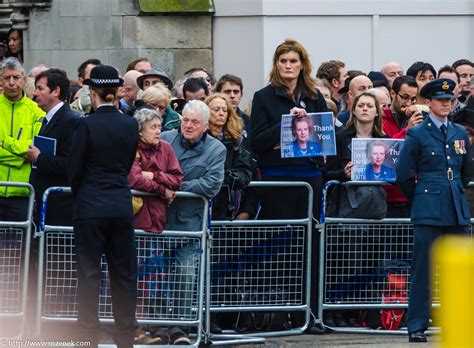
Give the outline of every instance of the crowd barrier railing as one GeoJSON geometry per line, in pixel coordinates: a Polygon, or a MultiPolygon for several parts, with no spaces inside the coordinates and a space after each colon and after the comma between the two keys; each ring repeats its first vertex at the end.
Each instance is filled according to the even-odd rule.
{"type": "Polygon", "coordinates": [[[256,188],[272,188],[276,190],[283,187],[302,187],[308,191],[307,211],[304,218],[283,220],[250,220],[212,221],[209,240],[210,249],[207,260],[207,275],[206,302],[211,305],[206,307],[206,334],[213,345],[223,345],[261,342],[267,337],[302,334],[309,325],[310,317],[311,242],[312,234],[313,191],[309,184],[302,182],[253,182],[249,185],[256,188]],[[229,313],[251,313],[300,312],[304,318],[303,326],[272,332],[239,332],[235,330],[227,330],[220,334],[210,333],[211,313],[229,313]]]}
{"type": "Polygon", "coordinates": [[[0,182],[0,186],[5,187],[18,187],[27,188],[29,192],[27,197],[28,201],[28,206],[26,215],[24,221],[0,221],[0,320],[2,320],[0,338],[10,337],[14,336],[21,337],[25,335],[28,329],[27,314],[27,304],[30,258],[32,218],[34,199],[34,189],[30,184],[17,182],[0,182]]]}
{"type": "MultiPolygon", "coordinates": [[[[175,201],[182,199],[202,201],[202,221],[200,231],[164,231],[160,234],[154,234],[135,229],[138,263],[138,292],[136,316],[139,323],[165,327],[176,326],[192,328],[193,346],[198,347],[202,339],[206,244],[208,212],[208,201],[202,196],[185,192],[178,192],[175,201]],[[186,281],[195,278],[194,282],[186,281]]],[[[37,309],[37,335],[41,335],[41,327],[43,322],[64,321],[75,321],[77,317],[77,281],[73,227],[48,225],[44,220],[48,197],[53,192],[70,192],[70,188],[62,187],[51,187],[44,193],[40,236],[37,309]]],[[[111,295],[107,264],[103,256],[99,304],[99,318],[101,322],[113,322],[111,295]]],[[[132,191],[135,196],[153,196],[144,192],[132,191]]]]}
{"type": "MultiPolygon", "coordinates": [[[[330,181],[323,187],[322,202],[320,245],[319,314],[326,326],[323,312],[327,310],[364,310],[405,309],[405,317],[408,306],[411,258],[413,242],[413,227],[409,218],[387,218],[380,220],[338,218],[325,216],[326,201],[329,188],[338,185],[360,186],[365,185],[386,185],[386,182],[346,182],[342,184],[337,181],[330,181]],[[386,295],[393,283],[388,283],[387,273],[396,274],[400,283],[397,291],[404,296],[391,298],[386,295]]],[[[331,326],[331,330],[345,332],[366,332],[394,334],[406,333],[406,328],[395,330],[372,329],[365,327],[339,327],[331,326]]],[[[439,307],[439,270],[437,266],[434,273],[432,293],[432,307],[439,307]]],[[[440,331],[437,327],[429,331],[440,331]]]]}

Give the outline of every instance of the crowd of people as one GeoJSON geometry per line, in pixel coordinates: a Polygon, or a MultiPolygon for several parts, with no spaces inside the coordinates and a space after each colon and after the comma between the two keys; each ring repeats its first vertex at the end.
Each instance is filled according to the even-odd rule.
{"type": "MultiPolygon", "coordinates": [[[[429,317],[427,262],[431,243],[438,236],[469,225],[469,211],[463,187],[471,178],[470,140],[474,138],[474,63],[464,58],[437,70],[427,62],[415,62],[406,71],[399,63],[389,62],[378,71],[347,70],[344,62],[336,60],[321,63],[315,73],[308,53],[298,41],[287,39],[276,48],[267,85],[255,92],[251,104],[242,109],[243,83],[237,75],[225,74],[217,80],[203,67],[190,68],[178,81],[172,81],[167,73],[144,56],[133,60],[125,70],[103,64],[99,59],[88,59],[79,66],[77,80],[69,80],[64,70],[37,65],[26,75],[20,54],[11,54],[0,63],[0,181],[29,182],[35,187],[34,222],[39,222],[43,192],[50,186],[71,186],[72,194],[54,193],[45,215],[48,224],[74,227],[79,283],[79,324],[81,335],[96,344],[99,336],[97,310],[100,257],[105,253],[109,267],[113,296],[116,331],[114,339],[119,347],[130,347],[134,342],[160,344],[189,344],[188,332],[178,327],[154,337],[138,326],[135,317],[137,268],[133,234],[135,228],[158,234],[165,229],[199,230],[202,223],[202,208],[199,202],[176,199],[176,191],[196,193],[212,201],[212,218],[216,220],[281,219],[306,217],[307,193],[297,188],[265,189],[257,191],[248,187],[251,180],[307,182],[313,188],[313,217],[319,219],[322,187],[327,180],[349,181],[352,172],[351,141],[355,138],[383,138],[406,139],[397,173],[398,185],[385,185],[388,217],[411,217],[415,225],[415,253],[408,324],[410,341],[424,341],[429,317]],[[313,157],[310,152],[319,152],[319,144],[307,139],[312,122],[306,114],[329,111],[334,113],[337,155],[313,157]],[[286,113],[294,116],[292,127],[295,151],[303,157],[281,158],[281,119],[286,113]],[[36,136],[55,139],[55,152],[48,152],[36,142],[36,136]],[[154,194],[146,197],[131,197],[130,188],[154,194]],[[35,88],[27,89],[29,79],[35,88]]],[[[25,220],[28,194],[26,188],[0,187],[0,221],[25,220]]],[[[198,245],[191,243],[178,250],[182,258],[180,286],[189,287],[194,284],[198,245]]],[[[384,165],[386,150],[382,141],[371,145],[367,175],[380,178],[395,177],[393,170],[384,165]]],[[[311,309],[317,310],[317,276],[312,276],[311,309]]],[[[13,53],[18,45],[13,31],[9,49],[13,53]]],[[[307,333],[320,333],[320,329],[312,322],[307,333]]],[[[313,238],[314,255],[319,249],[317,238],[313,238]]],[[[186,298],[181,307],[191,307],[191,298],[186,298]]],[[[219,332],[219,323],[213,318],[213,331],[219,332]]],[[[313,275],[317,274],[318,262],[313,262],[313,275]]]]}

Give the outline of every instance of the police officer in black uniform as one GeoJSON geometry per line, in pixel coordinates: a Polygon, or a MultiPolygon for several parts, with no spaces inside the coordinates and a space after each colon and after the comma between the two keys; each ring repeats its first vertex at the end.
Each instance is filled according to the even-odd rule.
{"type": "Polygon", "coordinates": [[[133,225],[132,198],[127,178],[136,154],[138,139],[138,125],[135,119],[126,116],[119,112],[114,105],[118,88],[123,82],[115,68],[103,65],[93,68],[89,79],[85,80],[84,84],[89,85],[92,104],[95,113],[80,119],[74,137],[68,168],[68,178],[71,186],[73,198],[73,219],[78,277],[79,310],[78,321],[81,340],[91,341],[93,347],[97,345],[100,327],[98,316],[99,285],[101,278],[101,255],[105,254],[109,270],[116,331],[112,337],[119,348],[129,348],[133,346],[137,287],[137,261],[133,225]]]}
{"type": "Polygon", "coordinates": [[[411,220],[414,225],[414,244],[412,258],[412,269],[407,323],[410,342],[427,342],[425,331],[429,325],[431,303],[430,288],[430,252],[433,241],[440,236],[447,234],[460,234],[467,233],[470,222],[470,215],[468,203],[464,191],[472,176],[472,165],[471,146],[467,133],[463,127],[448,121],[451,100],[455,86],[454,82],[448,79],[436,79],[425,85],[420,92],[430,109],[430,114],[422,123],[408,130],[404,146],[401,151],[397,173],[397,180],[403,192],[412,201],[411,220]]]}

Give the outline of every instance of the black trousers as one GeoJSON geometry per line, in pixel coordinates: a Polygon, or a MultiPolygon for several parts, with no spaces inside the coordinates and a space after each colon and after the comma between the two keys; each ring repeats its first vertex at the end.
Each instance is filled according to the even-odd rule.
{"type": "Polygon", "coordinates": [[[79,334],[81,340],[91,341],[93,347],[97,346],[100,330],[100,324],[98,318],[99,287],[101,279],[101,255],[105,254],[109,270],[115,326],[116,330],[113,336],[115,342],[119,348],[129,348],[133,347],[135,324],[135,316],[137,293],[137,258],[132,218],[105,218],[80,220],[74,222],[74,228],[78,277],[79,312],[78,316],[79,334]]]}
{"type": "MultiPolygon", "coordinates": [[[[276,187],[274,188],[258,188],[258,195],[261,205],[261,211],[258,219],[292,219],[303,218],[307,216],[307,210],[308,194],[306,188],[296,187],[286,187],[284,188],[276,187]]],[[[310,184],[313,190],[313,215],[319,222],[320,214],[321,196],[323,183],[321,176],[311,177],[294,177],[284,176],[278,177],[262,176],[262,181],[269,181],[290,182],[301,181],[310,184]]]]}
{"type": "Polygon", "coordinates": [[[25,221],[27,217],[28,205],[28,197],[0,197],[0,221],[25,221]]]}
{"type": "MultiPolygon", "coordinates": [[[[70,193],[66,193],[52,192],[48,197],[45,222],[49,225],[66,226],[72,226],[72,220],[73,222],[72,214],[73,206],[72,197],[70,193]]],[[[36,195],[36,201],[35,208],[33,213],[34,223],[39,227],[40,215],[42,207],[42,195],[36,195]]]]}
{"type": "MultiPolygon", "coordinates": [[[[308,202],[308,194],[306,188],[292,187],[283,188],[258,189],[261,206],[261,211],[259,219],[292,219],[303,218],[307,216],[308,202]]],[[[309,177],[277,177],[263,176],[261,181],[275,181],[290,182],[301,181],[310,184],[313,190],[313,217],[319,221],[320,219],[321,198],[323,183],[321,176],[309,177]]],[[[313,234],[311,249],[312,250],[311,273],[311,287],[310,306],[314,314],[317,314],[318,304],[319,262],[319,244],[320,246],[319,234],[313,234]]]]}

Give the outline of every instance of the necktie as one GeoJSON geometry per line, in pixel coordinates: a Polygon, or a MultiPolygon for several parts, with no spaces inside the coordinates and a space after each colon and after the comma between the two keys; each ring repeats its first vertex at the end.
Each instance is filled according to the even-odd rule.
{"type": "Polygon", "coordinates": [[[40,134],[43,133],[47,125],[48,121],[46,117],[44,117],[44,119],[42,121],[42,125],[39,132],[40,134]]]}
{"type": "Polygon", "coordinates": [[[447,132],[446,125],[444,124],[442,124],[440,128],[442,134],[445,139],[446,139],[447,132]]]}

